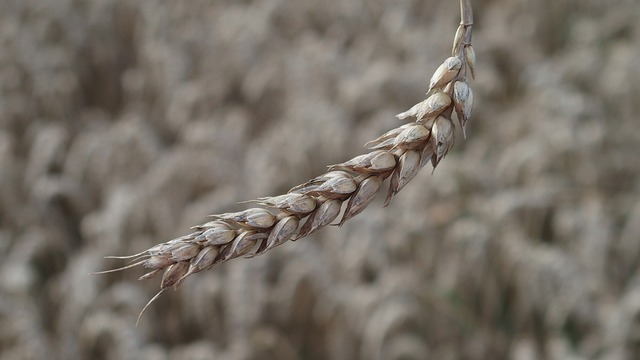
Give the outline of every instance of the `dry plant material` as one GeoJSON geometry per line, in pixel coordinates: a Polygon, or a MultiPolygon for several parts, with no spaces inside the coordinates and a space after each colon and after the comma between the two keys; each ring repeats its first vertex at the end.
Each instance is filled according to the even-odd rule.
{"type": "Polygon", "coordinates": [[[461,23],[455,35],[452,55],[439,66],[431,78],[425,100],[396,116],[402,120],[412,118],[412,122],[389,131],[364,145],[371,151],[342,163],[329,166],[326,173],[292,188],[287,194],[250,201],[260,206],[239,212],[211,215],[214,220],[192,228],[192,233],[155,246],[138,254],[128,256],[107,258],[128,259],[132,262],[124,267],[97,273],[101,274],[141,266],[149,271],[139,279],[147,279],[162,273],[160,290],[141,311],[140,316],[150,304],[170,287],[177,288],[186,277],[233,258],[257,256],[290,240],[295,241],[337,221],[338,227],[364,210],[383,186],[384,181],[389,178],[385,206],[389,204],[393,197],[412,180],[421,168],[431,161],[434,170],[454,145],[455,129],[452,119],[454,111],[464,135],[473,105],[473,94],[466,77],[467,69],[474,78],[476,62],[471,42],[472,14],[469,0],[461,0],[461,23]]]}

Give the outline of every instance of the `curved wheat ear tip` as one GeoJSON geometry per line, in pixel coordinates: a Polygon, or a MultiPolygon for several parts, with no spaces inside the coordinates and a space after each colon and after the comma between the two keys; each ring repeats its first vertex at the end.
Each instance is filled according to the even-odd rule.
{"type": "Polygon", "coordinates": [[[461,0],[461,23],[454,38],[452,53],[436,70],[430,80],[426,99],[396,116],[401,120],[412,118],[412,122],[401,125],[366,143],[367,153],[356,156],[344,162],[329,166],[327,172],[292,188],[286,194],[247,201],[258,206],[243,211],[213,215],[214,220],[192,227],[191,233],[152,247],[138,254],[111,258],[131,261],[127,266],[95,273],[102,274],[138,267],[145,268],[147,272],[138,279],[143,280],[162,274],[159,291],[143,308],[137,320],[155,300],[170,288],[177,288],[187,277],[237,257],[255,257],[289,241],[295,241],[335,222],[339,226],[364,211],[384,186],[385,181],[389,178],[384,206],[415,177],[420,169],[430,162],[434,170],[453,147],[455,138],[455,127],[452,118],[454,111],[465,137],[467,124],[472,112],[474,97],[466,77],[467,69],[475,77],[476,58],[471,43],[472,14],[470,0],[461,0]]]}

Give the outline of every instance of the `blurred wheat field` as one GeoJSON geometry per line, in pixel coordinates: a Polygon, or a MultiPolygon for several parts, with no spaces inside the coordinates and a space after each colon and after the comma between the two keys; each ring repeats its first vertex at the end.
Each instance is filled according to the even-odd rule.
{"type": "Polygon", "coordinates": [[[457,1],[370,0],[130,2],[126,1],[6,0],[0,8],[0,351],[1,359],[478,359],[640,359],[640,169],[638,164],[640,96],[640,4],[636,1],[474,1],[474,46],[478,55],[474,114],[467,127],[467,141],[461,139],[433,175],[426,168],[384,209],[382,196],[341,228],[331,227],[250,260],[238,259],[193,276],[153,304],[135,328],[136,315],[157,289],[157,281],[138,282],[136,271],[91,278],[86,274],[117,265],[104,255],[135,253],[182,234],[211,214],[238,210],[237,202],[280,193],[362,152],[363,144],[399,124],[394,115],[423,99],[430,75],[447,55],[460,16],[457,1]]]}

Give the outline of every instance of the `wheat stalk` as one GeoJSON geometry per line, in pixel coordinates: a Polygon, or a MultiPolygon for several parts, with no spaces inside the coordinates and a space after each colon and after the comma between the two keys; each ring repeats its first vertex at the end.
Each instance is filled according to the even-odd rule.
{"type": "Polygon", "coordinates": [[[396,116],[400,119],[414,118],[414,121],[389,131],[365,145],[370,151],[345,162],[329,166],[326,173],[297,186],[284,195],[253,200],[258,206],[239,212],[214,215],[212,221],[193,227],[191,233],[153,247],[138,254],[120,257],[112,256],[107,258],[132,260],[128,266],[96,273],[101,274],[142,266],[148,270],[139,280],[148,279],[163,272],[159,291],[142,309],[138,320],[150,304],[169,288],[176,288],[189,276],[234,258],[258,256],[288,241],[302,238],[335,221],[342,214],[337,225],[341,225],[364,210],[381,188],[384,181],[390,178],[384,206],[412,179],[422,167],[431,162],[434,170],[454,144],[455,128],[452,118],[454,110],[464,135],[473,104],[473,94],[466,77],[467,71],[475,78],[475,54],[471,44],[472,12],[470,0],[461,0],[461,23],[455,34],[451,56],[444,61],[432,76],[425,100],[396,116]]]}

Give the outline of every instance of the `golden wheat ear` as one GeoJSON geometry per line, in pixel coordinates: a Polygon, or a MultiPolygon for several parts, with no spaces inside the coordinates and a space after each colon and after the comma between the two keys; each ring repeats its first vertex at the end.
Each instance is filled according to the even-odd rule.
{"type": "Polygon", "coordinates": [[[385,180],[389,179],[385,203],[386,207],[395,195],[414,178],[420,169],[430,162],[434,170],[454,145],[455,129],[452,119],[454,111],[464,135],[473,106],[473,94],[466,77],[467,71],[475,78],[476,57],[471,44],[472,14],[470,0],[461,0],[461,23],[455,34],[452,53],[436,70],[430,80],[426,99],[396,116],[401,120],[410,119],[414,121],[391,130],[366,144],[370,151],[339,164],[329,166],[327,172],[293,188],[286,194],[249,201],[259,206],[238,212],[213,215],[214,220],[192,228],[192,233],[155,246],[136,255],[110,258],[129,259],[132,263],[122,267],[97,273],[102,274],[141,266],[149,271],[139,278],[147,279],[163,272],[160,290],[147,304],[139,315],[156,299],[170,287],[177,288],[185,278],[233,258],[258,256],[288,241],[302,238],[336,221],[339,226],[363,211],[380,191],[385,180]]]}

